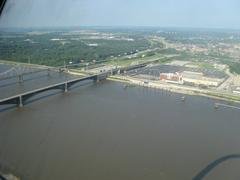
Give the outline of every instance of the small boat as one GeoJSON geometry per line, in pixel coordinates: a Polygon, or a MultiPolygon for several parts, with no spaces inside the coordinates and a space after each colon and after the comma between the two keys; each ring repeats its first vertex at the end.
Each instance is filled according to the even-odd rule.
{"type": "Polygon", "coordinates": [[[216,103],[215,102],[214,108],[217,109],[219,108],[219,105],[216,103]]]}

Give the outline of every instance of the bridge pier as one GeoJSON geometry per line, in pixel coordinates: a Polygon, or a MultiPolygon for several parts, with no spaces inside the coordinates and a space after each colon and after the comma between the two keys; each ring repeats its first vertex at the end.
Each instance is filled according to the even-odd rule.
{"type": "Polygon", "coordinates": [[[50,69],[48,67],[47,74],[49,77],[50,75],[50,69]]]}
{"type": "Polygon", "coordinates": [[[19,107],[23,107],[23,101],[22,96],[19,96],[18,108],[19,107]]]}
{"type": "Polygon", "coordinates": [[[96,83],[100,82],[99,76],[97,75],[96,75],[95,80],[95,82],[98,82],[96,83]]]}
{"type": "Polygon", "coordinates": [[[19,76],[19,83],[23,83],[23,75],[19,75],[18,78],[19,76]]]}
{"type": "Polygon", "coordinates": [[[64,92],[67,93],[68,91],[68,84],[66,82],[64,85],[64,92]]]}

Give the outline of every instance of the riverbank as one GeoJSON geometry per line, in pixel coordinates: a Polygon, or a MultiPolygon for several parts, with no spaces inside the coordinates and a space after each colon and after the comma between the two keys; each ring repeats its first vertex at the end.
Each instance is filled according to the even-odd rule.
{"type": "Polygon", "coordinates": [[[189,86],[183,87],[185,86],[179,86],[174,84],[164,83],[157,81],[155,81],[147,82],[142,79],[135,78],[131,77],[121,76],[111,76],[106,79],[113,81],[131,84],[140,86],[145,87],[165,90],[168,91],[188,95],[198,96],[202,96],[207,97],[213,99],[222,100],[230,102],[240,103],[240,96],[236,96],[228,94],[225,94],[211,90],[205,90],[193,87],[187,87],[189,86]]]}

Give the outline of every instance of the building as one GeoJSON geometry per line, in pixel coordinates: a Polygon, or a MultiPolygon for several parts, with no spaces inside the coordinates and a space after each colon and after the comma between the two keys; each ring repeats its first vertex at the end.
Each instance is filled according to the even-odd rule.
{"type": "Polygon", "coordinates": [[[204,74],[200,72],[195,72],[185,71],[183,72],[182,73],[182,79],[185,85],[186,84],[191,84],[197,86],[215,87],[218,87],[224,80],[224,78],[216,78],[208,77],[204,76],[204,74]]]}
{"type": "Polygon", "coordinates": [[[183,82],[182,75],[180,73],[176,72],[177,73],[161,73],[160,76],[160,80],[163,81],[171,83],[179,84],[183,84],[183,82]]]}

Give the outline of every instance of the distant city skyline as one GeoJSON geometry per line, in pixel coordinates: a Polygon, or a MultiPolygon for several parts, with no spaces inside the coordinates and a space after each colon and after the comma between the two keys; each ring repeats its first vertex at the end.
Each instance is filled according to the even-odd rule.
{"type": "Polygon", "coordinates": [[[77,26],[127,26],[131,27],[135,26],[168,27],[210,28],[240,29],[240,10],[240,1],[236,0],[203,0],[199,1],[195,0],[168,0],[150,0],[146,1],[140,0],[73,0],[66,1],[62,0],[40,0],[24,0],[18,1],[12,0],[8,0],[5,7],[2,15],[0,19],[0,27],[54,27],[77,26]]]}

